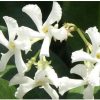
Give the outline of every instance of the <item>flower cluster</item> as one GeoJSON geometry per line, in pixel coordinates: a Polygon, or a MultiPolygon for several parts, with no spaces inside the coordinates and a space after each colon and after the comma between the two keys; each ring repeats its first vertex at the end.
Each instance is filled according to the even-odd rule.
{"type": "Polygon", "coordinates": [[[85,33],[90,37],[91,43],[87,42],[86,38],[84,40],[87,46],[87,52],[83,51],[83,49],[73,52],[71,57],[72,61],[72,63],[76,62],[83,61],[83,64],[78,64],[71,69],[70,73],[73,73],[78,75],[81,76],[81,79],[72,79],[68,77],[63,77],[59,78],[57,74],[51,65],[51,61],[47,61],[46,57],[50,57],[49,50],[50,45],[51,43],[51,39],[58,40],[62,42],[63,40],[67,40],[68,36],[72,36],[71,32],[75,30],[80,33],[79,29],[73,24],[68,23],[59,28],[59,21],[61,20],[62,14],[62,10],[60,6],[57,2],[53,2],[52,10],[51,11],[47,19],[43,24],[42,19],[42,13],[40,8],[35,4],[30,4],[23,7],[22,10],[25,13],[32,19],[35,24],[37,28],[37,31],[25,26],[20,26],[19,28],[17,21],[13,18],[8,16],[4,16],[3,18],[7,26],[9,39],[7,40],[1,30],[0,31],[0,43],[5,46],[8,50],[6,54],[2,53],[2,55],[0,61],[0,72],[5,70],[7,64],[10,58],[14,55],[15,59],[15,63],[18,73],[10,80],[9,84],[10,86],[15,85],[19,85],[15,93],[15,97],[20,99],[24,97],[25,94],[36,87],[40,87],[44,89],[50,96],[53,99],[59,99],[59,97],[58,93],[52,86],[52,85],[56,88],[58,89],[60,95],[61,94],[62,95],[69,90],[80,86],[85,86],[87,87],[84,87],[83,96],[84,99],[94,99],[94,87],[96,86],[100,86],[100,37],[100,33],[99,33],[97,28],[96,27],[92,27],[88,29],[85,33]],[[22,57],[21,51],[25,51],[25,55],[26,54],[30,51],[33,44],[39,41],[39,40],[43,40],[43,42],[40,51],[26,63],[24,61],[22,57]],[[36,67],[37,71],[36,71],[33,79],[25,75],[26,71],[27,73],[33,63],[36,67]],[[38,62],[36,59],[39,54],[39,57],[38,62]]]}

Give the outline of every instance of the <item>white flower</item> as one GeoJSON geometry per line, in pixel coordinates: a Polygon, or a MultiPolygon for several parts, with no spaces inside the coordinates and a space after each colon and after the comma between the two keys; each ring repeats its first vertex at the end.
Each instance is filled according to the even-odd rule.
{"type": "Polygon", "coordinates": [[[21,51],[21,50],[25,50],[23,51],[28,52],[31,48],[31,44],[29,36],[30,37],[38,37],[41,35],[37,36],[39,35],[33,31],[34,30],[28,29],[28,28],[21,27],[19,28],[16,20],[10,17],[6,16],[3,17],[6,23],[8,30],[8,32],[9,40],[6,39],[1,30],[0,33],[0,43],[5,46],[8,50],[8,52],[4,54],[2,52],[2,56],[0,62],[0,71],[3,71],[5,69],[8,62],[10,58],[14,55],[15,57],[15,62],[17,69],[19,73],[24,73],[27,69],[27,68],[22,58],[21,51]],[[25,31],[26,33],[26,28],[28,30],[28,32],[26,35],[25,31]]]}
{"type": "Polygon", "coordinates": [[[51,66],[45,66],[45,68],[41,69],[43,68],[39,68],[35,74],[34,79],[34,80],[28,77],[23,75],[24,74],[16,74],[10,81],[10,85],[13,85],[20,84],[19,87],[18,87],[16,92],[15,95],[17,98],[23,98],[24,95],[28,92],[36,87],[38,87],[38,86],[42,88],[50,95],[52,99],[58,99],[59,97],[57,93],[50,85],[51,84],[56,86],[57,88],[59,84],[57,75],[54,70],[51,66]]]}
{"type": "MultiPolygon", "coordinates": [[[[84,89],[83,96],[84,99],[94,99],[93,93],[94,91],[94,87],[96,86],[100,86],[100,70],[98,70],[100,65],[100,63],[97,63],[93,69],[91,67],[87,69],[87,66],[83,65],[84,64],[79,64],[74,67],[71,69],[71,73],[74,73],[82,77],[83,79],[84,80],[80,79],[71,79],[67,77],[63,77],[59,79],[60,84],[59,87],[59,93],[62,95],[69,90],[83,85],[87,85],[88,86],[84,89]]],[[[92,64],[91,66],[93,67],[92,64]]]]}
{"type": "Polygon", "coordinates": [[[99,33],[97,28],[96,27],[92,27],[87,30],[86,31],[86,32],[89,36],[92,43],[92,49],[91,53],[87,53],[82,50],[83,49],[79,50],[78,50],[72,53],[72,62],[83,61],[90,61],[94,63],[99,62],[100,62],[100,33],[99,33]]]}
{"type": "Polygon", "coordinates": [[[58,29],[56,24],[56,27],[54,27],[51,25],[55,22],[57,22],[57,25],[60,20],[62,15],[62,11],[60,6],[57,2],[53,2],[53,6],[50,14],[47,19],[44,23],[43,25],[42,19],[42,15],[41,10],[36,4],[34,5],[35,4],[30,4],[23,7],[22,10],[24,12],[31,17],[31,18],[36,25],[38,30],[43,36],[44,33],[45,37],[41,48],[40,54],[40,58],[43,56],[49,56],[49,48],[51,41],[52,37],[54,37],[56,39],[61,41],[67,38],[67,33],[65,28],[63,27],[62,27],[59,29],[58,29]]]}

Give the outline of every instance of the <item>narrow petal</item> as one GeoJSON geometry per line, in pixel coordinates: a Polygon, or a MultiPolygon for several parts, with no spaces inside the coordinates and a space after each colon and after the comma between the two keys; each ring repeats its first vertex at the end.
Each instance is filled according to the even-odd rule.
{"type": "Polygon", "coordinates": [[[52,99],[59,99],[59,95],[57,93],[49,84],[45,84],[43,87],[46,92],[50,95],[52,99]]]}
{"type": "Polygon", "coordinates": [[[83,80],[75,79],[71,79],[67,77],[61,77],[63,78],[59,78],[59,93],[62,95],[69,90],[83,85],[85,84],[83,80]]]}
{"type": "Polygon", "coordinates": [[[58,40],[62,41],[67,39],[68,35],[67,30],[63,27],[59,28],[61,29],[51,28],[50,30],[53,37],[58,40]]]}
{"type": "Polygon", "coordinates": [[[21,55],[21,51],[20,50],[16,50],[15,53],[15,61],[17,69],[19,73],[24,73],[24,72],[28,70],[26,69],[28,69],[23,60],[21,55]]]}
{"type": "Polygon", "coordinates": [[[96,62],[96,60],[95,59],[90,56],[92,55],[89,55],[89,54],[85,52],[81,49],[82,50],[78,50],[72,53],[71,60],[72,58],[72,62],[83,61],[87,61],[96,62]]]}
{"type": "Polygon", "coordinates": [[[45,56],[49,57],[49,49],[51,41],[51,37],[50,37],[47,35],[46,35],[43,42],[40,52],[40,57],[41,59],[44,55],[45,56]]]}
{"type": "Polygon", "coordinates": [[[45,23],[44,22],[44,26],[47,25],[52,24],[57,21],[57,24],[59,22],[62,16],[62,10],[60,6],[57,2],[53,2],[52,10],[51,11],[45,23]]]}
{"type": "Polygon", "coordinates": [[[88,78],[89,82],[92,86],[100,86],[100,63],[97,63],[90,73],[88,78]]]}
{"type": "Polygon", "coordinates": [[[8,48],[8,41],[3,34],[1,30],[0,31],[0,43],[6,47],[8,48]]]}
{"type": "Polygon", "coordinates": [[[91,27],[87,29],[86,32],[89,36],[91,40],[93,47],[94,53],[100,44],[100,33],[99,33],[97,28],[95,27],[91,27]]]}
{"type": "Polygon", "coordinates": [[[79,64],[75,66],[71,69],[70,73],[72,73],[76,74],[80,76],[84,79],[85,78],[87,74],[87,70],[85,65],[83,64],[79,64]]]}
{"type": "Polygon", "coordinates": [[[24,12],[29,16],[31,16],[29,17],[33,20],[37,27],[40,32],[42,25],[42,16],[41,9],[35,4],[36,5],[30,4],[25,6],[22,8],[23,13],[24,12]]]}
{"type": "Polygon", "coordinates": [[[17,33],[18,27],[17,21],[11,17],[5,16],[3,18],[5,21],[8,29],[9,39],[10,40],[14,40],[15,37],[17,33]]]}
{"type": "Polygon", "coordinates": [[[7,53],[3,54],[2,54],[0,62],[0,71],[4,71],[9,60],[13,54],[14,53],[9,51],[7,53]]]}
{"type": "Polygon", "coordinates": [[[22,99],[25,94],[31,90],[36,87],[35,81],[34,80],[29,82],[28,82],[24,84],[19,85],[19,88],[18,86],[17,90],[15,94],[15,97],[19,99],[22,99]]]}
{"type": "Polygon", "coordinates": [[[94,94],[93,96],[94,90],[94,88],[90,85],[89,84],[85,90],[84,90],[83,94],[83,98],[87,100],[88,99],[93,99],[94,100],[94,94]]]}
{"type": "Polygon", "coordinates": [[[33,82],[33,79],[30,78],[26,76],[23,75],[25,74],[18,74],[20,73],[16,74],[11,80],[10,79],[9,86],[20,84],[28,83],[29,81],[29,83],[33,82]]]}
{"type": "Polygon", "coordinates": [[[57,74],[53,68],[48,66],[45,70],[48,80],[49,79],[51,83],[57,87],[59,86],[59,81],[58,83],[59,80],[57,74]]]}
{"type": "Polygon", "coordinates": [[[25,37],[25,36],[30,38],[31,39],[35,38],[39,38],[43,39],[45,35],[34,30],[33,30],[30,28],[23,26],[22,25],[19,29],[20,39],[21,37],[21,39],[25,37]]]}

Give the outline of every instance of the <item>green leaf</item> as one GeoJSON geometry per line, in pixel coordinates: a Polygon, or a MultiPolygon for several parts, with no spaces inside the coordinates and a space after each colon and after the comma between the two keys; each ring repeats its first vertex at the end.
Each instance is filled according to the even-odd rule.
{"type": "Polygon", "coordinates": [[[94,91],[94,95],[95,99],[100,99],[100,86],[96,87],[95,87],[94,91]]]}
{"type": "Polygon", "coordinates": [[[70,90],[67,95],[67,99],[83,99],[83,93],[82,95],[84,88],[83,86],[80,87],[78,87],[70,90]]]}
{"type": "Polygon", "coordinates": [[[0,72],[0,77],[3,77],[6,73],[7,75],[7,71],[8,72],[12,69],[16,67],[13,65],[7,65],[6,69],[2,72],[0,72]]]}
{"type": "Polygon", "coordinates": [[[10,87],[9,88],[9,84],[8,81],[4,80],[5,79],[0,78],[0,99],[15,99],[14,92],[15,94],[15,90],[16,90],[14,86],[10,87]]]}
{"type": "Polygon", "coordinates": [[[5,26],[1,26],[0,24],[0,31],[1,29],[3,33],[7,32],[7,28],[5,26]]]}

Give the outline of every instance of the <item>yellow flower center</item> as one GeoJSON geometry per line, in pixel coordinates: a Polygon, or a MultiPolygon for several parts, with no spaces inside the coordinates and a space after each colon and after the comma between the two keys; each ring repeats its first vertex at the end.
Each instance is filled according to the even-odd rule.
{"type": "Polygon", "coordinates": [[[9,49],[14,49],[15,47],[15,46],[14,42],[10,41],[9,44],[9,49]]]}
{"type": "Polygon", "coordinates": [[[42,31],[45,33],[49,32],[48,31],[48,26],[44,26],[46,27],[43,27],[42,31]]]}
{"type": "Polygon", "coordinates": [[[99,60],[100,58],[100,53],[97,53],[96,56],[99,60]]]}

